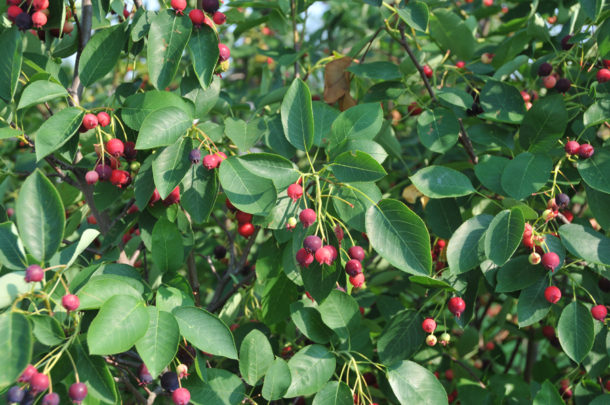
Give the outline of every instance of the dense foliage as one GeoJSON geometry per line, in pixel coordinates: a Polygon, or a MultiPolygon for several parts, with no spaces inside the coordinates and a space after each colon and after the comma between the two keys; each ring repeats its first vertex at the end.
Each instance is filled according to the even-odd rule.
{"type": "Polygon", "coordinates": [[[610,403],[610,337],[607,313],[610,294],[610,8],[604,0],[485,1],[399,0],[291,0],[261,1],[171,0],[160,5],[118,0],[7,0],[0,30],[0,264],[0,391],[9,403],[54,405],[59,403],[310,404],[595,404],[610,403]]]}

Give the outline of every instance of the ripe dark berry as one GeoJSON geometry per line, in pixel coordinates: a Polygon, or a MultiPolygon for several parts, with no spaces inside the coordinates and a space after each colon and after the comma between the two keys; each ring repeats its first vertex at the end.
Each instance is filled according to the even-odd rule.
{"type": "Polygon", "coordinates": [[[610,280],[602,277],[598,282],[598,287],[604,292],[610,292],[610,280]]]}
{"type": "Polygon", "coordinates": [[[219,52],[219,58],[220,62],[223,62],[229,59],[230,57],[230,49],[224,44],[220,43],[218,44],[219,52]]]}
{"type": "Polygon", "coordinates": [[[362,267],[361,262],[355,259],[352,259],[347,262],[345,266],[345,270],[348,275],[353,277],[362,272],[362,267]]]}
{"type": "Polygon", "coordinates": [[[360,287],[364,284],[365,278],[363,273],[359,273],[354,276],[350,276],[349,279],[350,284],[355,288],[359,288],[360,287]]]}
{"type": "Polygon", "coordinates": [[[60,401],[60,396],[56,393],[47,393],[42,399],[41,405],[59,405],[60,401]]]}
{"type": "Polygon", "coordinates": [[[365,257],[365,252],[363,248],[359,246],[356,245],[349,248],[348,253],[349,257],[352,259],[358,260],[359,261],[363,261],[365,257]]]}
{"type": "Polygon", "coordinates": [[[33,392],[38,393],[45,391],[48,388],[49,384],[49,377],[45,374],[41,373],[37,373],[31,377],[30,382],[30,387],[33,392]]]}
{"type": "Polygon", "coordinates": [[[558,255],[556,253],[552,252],[546,252],[542,257],[542,264],[545,268],[546,269],[552,272],[554,272],[557,267],[560,263],[560,259],[558,255]]]}
{"type": "Polygon", "coordinates": [[[596,77],[598,82],[600,83],[604,83],[608,81],[610,81],[610,70],[608,69],[601,69],[597,72],[596,77]]]}
{"type": "Polygon", "coordinates": [[[255,228],[253,224],[249,223],[244,223],[238,226],[238,232],[243,238],[248,238],[255,232],[255,228]]]}
{"type": "Polygon", "coordinates": [[[437,323],[431,318],[426,318],[422,323],[422,329],[427,333],[433,333],[437,326],[437,323]]]}
{"type": "Polygon", "coordinates": [[[22,401],[25,396],[25,391],[18,386],[14,386],[9,389],[7,393],[6,398],[7,403],[18,403],[22,401]]]}
{"type": "Polygon", "coordinates": [[[28,282],[38,282],[43,280],[44,276],[44,271],[39,265],[33,264],[35,265],[31,265],[26,269],[25,276],[25,281],[28,282]]]}
{"type": "Polygon", "coordinates": [[[428,65],[426,65],[423,67],[423,71],[425,75],[427,78],[431,78],[433,76],[433,72],[432,68],[428,65]]]}
{"type": "Polygon", "coordinates": [[[99,176],[99,180],[103,181],[108,180],[109,180],[112,174],[112,167],[108,165],[104,164],[98,164],[95,169],[99,176]]]}
{"type": "Polygon", "coordinates": [[[135,143],[131,141],[128,141],[124,143],[124,152],[123,154],[125,158],[129,161],[133,160],[136,158],[137,152],[135,148],[135,143]]]}
{"type": "Polygon", "coordinates": [[[19,382],[25,383],[30,381],[30,380],[34,375],[38,373],[37,369],[31,364],[26,367],[26,368],[22,373],[19,378],[18,381],[19,382]]]}
{"type": "Polygon", "coordinates": [[[183,14],[183,10],[186,8],[187,4],[186,0],[171,0],[171,6],[175,11],[176,9],[176,14],[182,15],[183,14]]]}
{"type": "Polygon", "coordinates": [[[77,382],[77,383],[72,384],[69,389],[69,396],[74,403],[80,403],[84,400],[87,395],[88,391],[86,384],[81,382],[77,382]]]}
{"type": "Polygon", "coordinates": [[[322,247],[322,241],[319,237],[314,235],[310,235],[305,238],[303,242],[303,247],[308,251],[312,253],[316,253],[315,252],[322,247]]]}
{"type": "Polygon", "coordinates": [[[326,247],[320,247],[315,253],[315,258],[318,263],[322,265],[326,264],[327,265],[331,265],[332,263],[332,256],[333,254],[331,250],[326,247]]]}
{"type": "Polygon", "coordinates": [[[226,15],[223,13],[218,11],[214,13],[213,18],[214,23],[218,25],[223,25],[226,21],[226,15]]]}
{"type": "Polygon", "coordinates": [[[18,15],[15,19],[15,23],[19,29],[24,31],[29,29],[32,28],[32,19],[30,15],[28,13],[22,12],[22,13],[18,15]]]}
{"type": "Polygon", "coordinates": [[[552,65],[549,63],[547,62],[545,62],[541,64],[538,69],[538,75],[541,77],[545,77],[551,74],[553,69],[552,65]]]}
{"type": "Polygon", "coordinates": [[[67,294],[62,297],[62,306],[68,311],[74,311],[78,308],[80,304],[80,300],[79,299],[76,295],[71,294],[67,294]]]}
{"type": "Polygon", "coordinates": [[[316,214],[314,210],[310,208],[308,208],[300,212],[299,217],[300,220],[304,227],[306,228],[312,225],[316,220],[316,214]]]}
{"type": "Polygon", "coordinates": [[[172,392],[179,388],[179,383],[177,373],[176,373],[172,371],[169,371],[161,375],[160,381],[161,385],[166,391],[171,392],[172,392]]]}
{"type": "Polygon", "coordinates": [[[185,388],[179,388],[174,391],[172,395],[172,399],[175,405],[188,405],[191,395],[190,397],[190,392],[185,388]]]}
{"type": "Polygon", "coordinates": [[[564,193],[559,193],[561,194],[558,194],[555,200],[556,200],[556,203],[560,209],[566,208],[569,204],[570,203],[570,199],[569,196],[564,193]]]}
{"type": "Polygon", "coordinates": [[[607,308],[603,305],[598,305],[593,307],[592,306],[591,313],[593,317],[593,318],[599,321],[604,321],[607,315],[607,308]]]}
{"type": "Polygon", "coordinates": [[[124,145],[123,143],[120,139],[114,138],[108,141],[105,146],[108,153],[113,156],[118,157],[124,154],[124,145]]]}
{"type": "Polygon", "coordinates": [[[300,198],[301,198],[303,194],[303,190],[301,185],[295,183],[288,186],[287,193],[288,197],[289,197],[295,202],[300,198]]]}
{"type": "Polygon", "coordinates": [[[205,19],[205,15],[203,11],[198,9],[194,9],[189,12],[189,16],[194,26],[199,27],[203,24],[205,19]]]}
{"type": "Polygon", "coordinates": [[[561,41],[561,46],[563,50],[568,50],[572,48],[573,46],[574,45],[567,42],[572,38],[572,35],[567,35],[563,37],[561,41]]]}
{"type": "Polygon", "coordinates": [[[217,168],[220,162],[217,155],[213,154],[208,154],[210,155],[206,155],[203,159],[203,165],[206,169],[211,170],[217,168]]]}
{"type": "Polygon", "coordinates": [[[581,144],[579,148],[578,153],[579,157],[585,159],[590,158],[594,153],[594,149],[592,145],[588,144],[581,144]]]}
{"type": "Polygon", "coordinates": [[[98,124],[98,121],[97,116],[91,113],[87,113],[83,118],[82,124],[85,129],[88,130],[94,129],[98,124]]]}
{"type": "Polygon", "coordinates": [[[217,0],[203,0],[202,3],[202,7],[207,13],[212,14],[216,12],[219,8],[219,1],[217,0]]]}
{"type": "Polygon", "coordinates": [[[32,14],[32,21],[34,28],[40,28],[47,24],[47,16],[41,11],[37,11],[32,14]]]}
{"type": "Polygon", "coordinates": [[[545,289],[544,295],[546,300],[552,304],[556,303],[560,300],[562,295],[560,290],[556,287],[554,286],[550,286],[545,289]]]}
{"type": "Polygon", "coordinates": [[[176,186],[168,196],[164,201],[163,199],[163,203],[165,206],[169,206],[180,202],[180,190],[179,186],[176,186]]]}
{"type": "Polygon", "coordinates": [[[139,381],[140,379],[139,385],[145,385],[143,386],[150,384],[153,380],[152,376],[144,363],[143,362],[139,369],[138,375],[139,381]]]}
{"type": "Polygon", "coordinates": [[[225,257],[227,253],[227,248],[221,245],[216,245],[213,252],[215,257],[215,258],[219,260],[225,257]]]}
{"type": "Polygon", "coordinates": [[[252,214],[241,211],[237,211],[235,217],[239,224],[250,223],[252,222],[253,216],[252,214]]]}
{"type": "Polygon", "coordinates": [[[562,93],[566,93],[571,87],[571,82],[569,79],[565,78],[561,78],[559,79],[558,79],[556,84],[555,87],[556,90],[562,93]]]}
{"type": "Polygon", "coordinates": [[[296,260],[302,268],[303,267],[308,267],[314,260],[314,256],[308,251],[304,248],[302,248],[297,251],[296,256],[296,260]]]}
{"type": "Polygon", "coordinates": [[[450,312],[459,318],[460,318],[461,314],[464,312],[466,305],[464,301],[461,297],[453,297],[449,300],[448,304],[448,308],[450,312]]]}
{"type": "Polygon", "coordinates": [[[571,140],[566,143],[565,148],[566,153],[568,153],[570,155],[574,155],[578,154],[580,146],[580,144],[576,141],[571,140]]]}
{"type": "Polygon", "coordinates": [[[198,164],[201,160],[201,153],[199,149],[194,149],[190,151],[189,156],[189,160],[190,160],[192,164],[198,164]]]}

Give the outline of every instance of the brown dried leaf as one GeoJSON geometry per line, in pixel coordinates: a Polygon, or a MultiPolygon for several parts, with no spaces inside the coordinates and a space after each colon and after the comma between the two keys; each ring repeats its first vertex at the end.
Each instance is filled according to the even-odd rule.
{"type": "Polygon", "coordinates": [[[349,90],[350,86],[348,74],[344,71],[352,64],[352,59],[348,57],[343,57],[343,58],[335,60],[327,64],[325,68],[325,77],[324,100],[327,104],[332,104],[336,102],[341,98],[347,94],[349,95],[349,90]]]}

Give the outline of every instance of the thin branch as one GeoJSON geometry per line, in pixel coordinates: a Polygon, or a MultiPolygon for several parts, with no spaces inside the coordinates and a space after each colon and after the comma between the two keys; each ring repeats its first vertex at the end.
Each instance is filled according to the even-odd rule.
{"type": "Polygon", "coordinates": [[[187,259],[187,263],[188,271],[189,281],[195,301],[195,305],[199,307],[200,305],[200,284],[198,278],[197,269],[195,259],[192,250],[187,259]]]}
{"type": "Polygon", "coordinates": [[[424,82],[426,88],[431,98],[435,102],[437,102],[437,99],[423,68],[418,61],[415,55],[407,42],[404,30],[404,26],[402,24],[398,27],[401,35],[400,39],[396,38],[399,43],[401,44],[408,54],[413,63],[417,69],[420,75],[424,82]]]}
{"type": "Polygon", "coordinates": [[[148,405],[153,405],[156,399],[156,397],[164,390],[160,387],[156,387],[154,391],[150,392],[148,399],[146,403],[148,405]]]}
{"type": "Polygon", "coordinates": [[[255,278],[256,274],[254,270],[238,283],[233,286],[232,288],[225,296],[212,306],[213,305],[208,306],[208,312],[214,312],[219,309],[223,307],[228,300],[242,287],[248,283],[255,278]]]}
{"type": "Polygon", "coordinates": [[[112,221],[109,226],[109,229],[112,229],[116,223],[122,219],[127,213],[127,212],[135,202],[135,198],[133,198],[127,202],[123,209],[112,221]]]}
{"type": "Polygon", "coordinates": [[[457,118],[460,126],[459,141],[463,145],[473,164],[478,164],[478,157],[474,151],[471,140],[468,136],[464,126],[461,118],[457,118]]]}
{"type": "Polygon", "coordinates": [[[381,25],[373,35],[371,39],[369,40],[366,48],[364,53],[362,57],[360,58],[359,63],[360,64],[364,63],[364,61],[372,45],[372,44],[378,35],[384,27],[382,26],[381,25]]]}
{"type": "Polygon", "coordinates": [[[519,338],[516,343],[516,345],[512,352],[508,362],[504,370],[504,374],[507,374],[510,370],[513,364],[520,347],[522,343],[523,338],[519,338]]]}
{"type": "MultiPolygon", "coordinates": [[[[292,28],[294,48],[295,52],[298,54],[300,48],[299,43],[298,33],[296,21],[296,7],[295,0],[291,0],[291,6],[292,28]]],[[[295,78],[300,78],[300,73],[298,67],[298,57],[294,64],[294,74],[295,78]]]]}
{"type": "Polygon", "coordinates": [[[537,344],[534,339],[534,329],[531,329],[529,333],[528,339],[526,359],[526,362],[524,370],[523,375],[524,380],[529,383],[532,378],[533,368],[536,360],[537,354],[537,344]]]}
{"type": "Polygon", "coordinates": [[[486,386],[480,378],[464,363],[453,356],[450,355],[446,353],[442,354],[449,358],[453,361],[453,362],[459,365],[469,374],[476,380],[477,380],[480,386],[485,389],[487,388],[486,386]]]}
{"type": "Polygon", "coordinates": [[[81,55],[83,50],[91,37],[92,21],[93,8],[92,7],[92,0],[82,0],[81,13],[80,21],[75,12],[74,15],[75,20],[78,30],[79,40],[79,44],[76,56],[74,71],[73,81],[69,91],[72,97],[72,103],[76,105],[80,104],[80,100],[83,92],[83,86],[80,80],[79,73],[79,64],[81,55]]]}

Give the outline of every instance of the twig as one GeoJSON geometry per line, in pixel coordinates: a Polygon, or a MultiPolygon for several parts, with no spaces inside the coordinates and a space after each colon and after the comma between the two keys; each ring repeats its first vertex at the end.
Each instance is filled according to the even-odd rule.
{"type": "MultiPolygon", "coordinates": [[[[294,51],[298,54],[300,47],[298,41],[298,34],[296,22],[296,7],[295,0],[291,0],[291,6],[292,28],[293,33],[294,51]]],[[[298,57],[294,64],[294,74],[295,78],[300,78],[300,73],[298,67],[298,57]]]]}
{"type": "Polygon", "coordinates": [[[149,405],[153,405],[157,396],[161,393],[163,389],[161,387],[157,387],[154,391],[150,392],[146,404],[149,405]]]}
{"type": "Polygon", "coordinates": [[[525,370],[524,368],[523,377],[527,383],[531,382],[533,369],[537,355],[537,344],[534,339],[534,329],[531,329],[529,333],[528,339],[526,359],[525,370]]]}
{"type": "Polygon", "coordinates": [[[474,164],[478,164],[478,157],[474,151],[471,140],[468,136],[464,126],[461,118],[457,118],[460,126],[459,141],[464,147],[467,153],[474,164]]]}
{"type": "Polygon", "coordinates": [[[504,374],[507,374],[510,370],[518,352],[523,340],[522,338],[519,338],[516,343],[516,345],[512,352],[509,360],[504,370],[504,374]]]}
{"type": "Polygon", "coordinates": [[[220,280],[220,277],[210,256],[208,255],[203,256],[205,255],[197,254],[200,256],[205,259],[210,267],[211,270],[216,277],[216,278],[220,280]]]}
{"type": "Polygon", "coordinates": [[[380,26],[369,41],[368,42],[367,46],[364,53],[362,57],[360,58],[359,63],[360,64],[364,63],[364,61],[374,41],[383,28],[383,26],[380,26]]]}
{"type": "Polygon", "coordinates": [[[124,217],[129,209],[135,202],[135,198],[131,198],[120,213],[120,214],[115,217],[112,221],[109,226],[109,229],[112,229],[116,223],[124,217]]]}
{"type": "Polygon", "coordinates": [[[210,312],[214,312],[220,308],[222,308],[229,299],[242,287],[248,283],[255,278],[256,274],[254,270],[243,279],[238,283],[233,286],[232,288],[225,296],[212,306],[211,303],[207,310],[210,312]]]}
{"type": "Polygon", "coordinates": [[[396,40],[401,44],[408,54],[410,58],[416,67],[420,75],[424,82],[426,88],[431,98],[434,102],[438,101],[425,73],[423,68],[418,61],[415,55],[407,42],[404,30],[404,26],[402,24],[398,27],[402,38],[396,40]]]}
{"type": "Polygon", "coordinates": [[[476,379],[481,387],[485,389],[487,388],[486,386],[480,378],[465,364],[460,360],[446,353],[442,354],[449,358],[454,362],[459,365],[469,374],[475,379],[476,379]]]}
{"type": "Polygon", "coordinates": [[[200,284],[198,278],[197,270],[193,252],[191,251],[187,259],[187,263],[188,271],[189,281],[195,301],[195,305],[199,307],[200,305],[200,284]]]}
{"type": "Polygon", "coordinates": [[[92,4],[92,0],[83,0],[81,8],[81,17],[79,22],[78,15],[74,14],[76,24],[78,29],[79,43],[75,61],[73,81],[69,91],[72,97],[72,103],[76,105],[80,104],[83,88],[79,75],[79,67],[80,57],[83,50],[91,37],[92,21],[92,15],[93,11],[92,4]]]}

